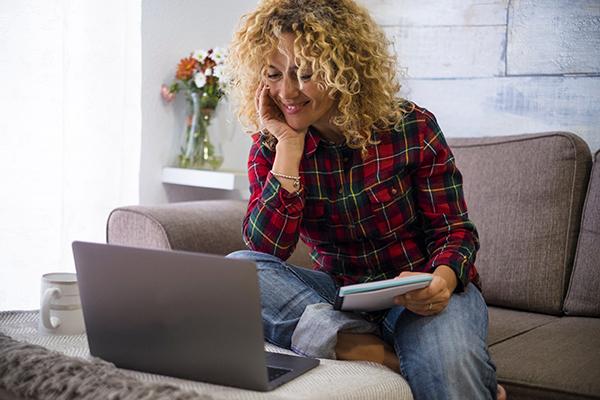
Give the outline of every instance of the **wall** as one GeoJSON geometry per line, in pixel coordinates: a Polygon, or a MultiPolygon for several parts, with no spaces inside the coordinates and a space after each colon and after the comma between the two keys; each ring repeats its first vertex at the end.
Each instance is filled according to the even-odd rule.
{"type": "Polygon", "coordinates": [[[433,1],[411,0],[361,0],[370,10],[392,40],[405,76],[402,94],[435,113],[446,136],[484,136],[558,130],[573,131],[586,140],[592,150],[600,149],[600,1],[596,0],[455,0],[433,1]]]}
{"type": "MultiPolygon", "coordinates": [[[[231,38],[235,26],[243,13],[252,9],[256,4],[256,0],[229,0],[225,2],[190,0],[167,1],[163,0],[143,0],[142,7],[142,148],[140,182],[140,203],[145,204],[155,204],[170,201],[231,197],[239,197],[237,193],[218,190],[204,190],[162,184],[160,176],[163,166],[174,165],[179,149],[185,105],[181,95],[174,103],[168,104],[162,101],[159,93],[161,84],[172,83],[178,61],[196,49],[208,49],[214,47],[226,47],[231,38]]],[[[220,106],[218,119],[211,125],[211,131],[218,131],[223,139],[225,159],[222,169],[243,169],[251,139],[244,134],[225,104],[220,106]]]]}
{"type": "MultiPolygon", "coordinates": [[[[572,131],[584,138],[592,150],[600,149],[600,9],[600,0],[358,0],[369,9],[393,42],[403,76],[402,95],[427,108],[435,114],[446,136],[484,136],[559,130],[572,131]]],[[[160,184],[161,166],[172,164],[177,150],[176,139],[180,131],[182,103],[166,106],[162,104],[158,94],[159,85],[170,80],[177,61],[191,49],[226,44],[240,15],[254,6],[255,1],[241,0],[226,2],[227,6],[207,1],[183,1],[145,0],[143,6],[143,141],[140,198],[143,203],[214,198],[237,198],[239,194],[225,191],[192,189],[160,184]]],[[[219,127],[225,138],[225,168],[244,171],[249,140],[238,125],[219,127]]]]}

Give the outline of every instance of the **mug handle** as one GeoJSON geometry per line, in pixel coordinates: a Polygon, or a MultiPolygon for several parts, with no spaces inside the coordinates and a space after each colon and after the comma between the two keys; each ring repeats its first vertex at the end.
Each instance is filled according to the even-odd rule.
{"type": "Polygon", "coordinates": [[[56,288],[48,288],[44,293],[42,301],[42,306],[40,311],[41,315],[42,322],[44,327],[49,330],[53,330],[57,328],[60,324],[60,319],[56,325],[52,321],[50,315],[50,305],[52,300],[60,298],[61,294],[60,289],[56,288]]]}

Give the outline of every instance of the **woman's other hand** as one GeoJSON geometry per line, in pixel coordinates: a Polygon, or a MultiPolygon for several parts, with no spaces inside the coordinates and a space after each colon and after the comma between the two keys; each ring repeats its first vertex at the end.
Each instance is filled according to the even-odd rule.
{"type": "MultiPolygon", "coordinates": [[[[403,306],[409,310],[419,315],[425,316],[429,316],[437,314],[443,311],[447,306],[457,284],[456,276],[453,270],[449,266],[442,265],[437,267],[432,275],[432,279],[429,285],[424,288],[411,291],[403,295],[397,296],[394,300],[395,304],[403,306]]],[[[403,272],[397,277],[400,278],[422,274],[413,272],[403,272]]]]}

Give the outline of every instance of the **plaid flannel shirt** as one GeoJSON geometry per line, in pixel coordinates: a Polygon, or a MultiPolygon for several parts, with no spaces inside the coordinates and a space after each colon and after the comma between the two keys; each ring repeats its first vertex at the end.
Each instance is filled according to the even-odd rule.
{"type": "Polygon", "coordinates": [[[263,142],[259,134],[254,135],[248,162],[248,170],[251,196],[243,225],[243,239],[250,249],[271,254],[285,260],[291,255],[299,238],[308,245],[315,268],[331,275],[341,285],[393,278],[403,271],[433,272],[438,265],[449,265],[456,274],[460,292],[470,280],[478,286],[478,275],[474,263],[479,244],[475,227],[468,217],[462,189],[462,177],[454,162],[454,158],[433,115],[425,109],[415,106],[414,110],[406,115],[400,128],[373,135],[379,144],[370,146],[368,156],[363,159],[360,150],[325,142],[311,126],[305,140],[305,152],[300,165],[300,174],[303,189],[298,193],[288,193],[270,172],[275,154],[263,142]]]}

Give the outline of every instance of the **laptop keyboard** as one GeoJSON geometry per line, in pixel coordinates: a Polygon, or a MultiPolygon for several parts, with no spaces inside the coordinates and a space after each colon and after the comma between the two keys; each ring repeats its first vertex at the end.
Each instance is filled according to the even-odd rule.
{"type": "Polygon", "coordinates": [[[292,370],[268,366],[267,368],[268,374],[268,381],[272,381],[291,371],[292,370]]]}

